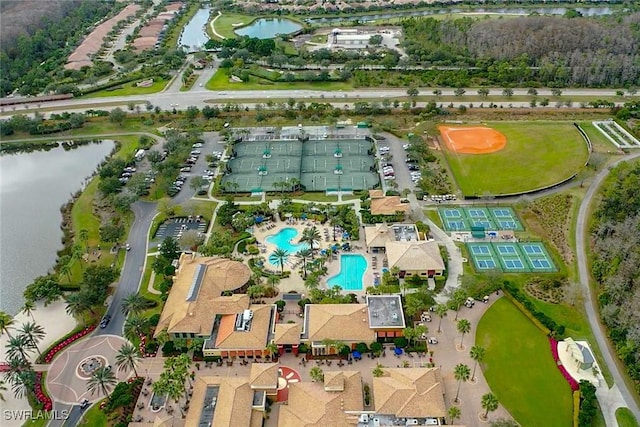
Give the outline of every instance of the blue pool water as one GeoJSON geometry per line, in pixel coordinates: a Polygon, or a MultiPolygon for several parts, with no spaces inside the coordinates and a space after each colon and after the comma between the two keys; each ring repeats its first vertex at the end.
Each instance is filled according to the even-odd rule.
{"type": "Polygon", "coordinates": [[[327,284],[330,287],[338,285],[344,290],[357,290],[359,291],[363,289],[363,277],[367,267],[367,262],[364,256],[356,254],[343,254],[340,258],[340,273],[328,279],[327,284]]]}
{"type": "Polygon", "coordinates": [[[298,230],[288,227],[290,228],[285,228],[279,231],[277,234],[269,236],[266,239],[267,242],[273,244],[282,249],[287,250],[291,256],[301,250],[309,247],[306,243],[302,243],[296,244],[292,242],[298,234],[298,230]]]}

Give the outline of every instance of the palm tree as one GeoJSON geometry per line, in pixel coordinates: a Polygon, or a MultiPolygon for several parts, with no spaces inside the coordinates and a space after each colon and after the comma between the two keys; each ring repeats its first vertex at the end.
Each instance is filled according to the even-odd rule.
{"type": "Polygon", "coordinates": [[[131,313],[134,314],[138,314],[151,306],[153,303],[149,300],[140,294],[136,293],[129,294],[123,301],[121,308],[123,314],[127,315],[131,313]]]}
{"type": "Polygon", "coordinates": [[[22,325],[21,329],[19,329],[20,336],[24,336],[31,347],[32,348],[36,349],[39,355],[42,355],[38,347],[38,343],[46,336],[44,328],[34,322],[27,322],[22,325]]]}
{"type": "Polygon", "coordinates": [[[7,358],[12,359],[16,359],[29,360],[29,353],[32,349],[31,344],[26,336],[21,335],[10,337],[6,346],[6,352],[7,358]]]}
{"type": "Polygon", "coordinates": [[[135,376],[138,377],[137,373],[136,368],[140,360],[141,356],[139,349],[130,343],[126,343],[122,345],[115,358],[118,371],[133,370],[135,376]]]}
{"type": "Polygon", "coordinates": [[[36,380],[35,372],[31,370],[26,370],[20,372],[13,376],[11,384],[14,395],[17,399],[21,399],[26,397],[35,390],[35,378],[36,380]]]}
{"type": "Polygon", "coordinates": [[[35,322],[35,320],[33,314],[36,308],[36,306],[34,302],[30,300],[25,300],[25,301],[21,310],[22,313],[31,317],[34,322],[35,322]]]}
{"type": "Polygon", "coordinates": [[[309,374],[313,382],[320,382],[324,380],[324,375],[323,371],[320,367],[316,366],[315,366],[310,369],[309,374]]]}
{"type": "Polygon", "coordinates": [[[279,265],[281,269],[281,274],[285,273],[284,272],[284,265],[285,265],[287,261],[289,256],[289,252],[286,250],[281,248],[277,248],[270,256],[270,261],[271,261],[277,265],[279,265]]]}
{"type": "Polygon", "coordinates": [[[460,418],[461,416],[461,411],[459,407],[455,406],[451,406],[448,410],[448,415],[450,419],[450,424],[454,424],[454,421],[460,418]]]}
{"type": "Polygon", "coordinates": [[[305,280],[307,276],[307,272],[306,265],[307,260],[311,259],[313,255],[312,251],[308,248],[304,248],[296,253],[295,256],[302,261],[303,265],[303,277],[305,280]]]}
{"type": "Polygon", "coordinates": [[[260,285],[253,285],[248,287],[246,292],[249,297],[252,301],[264,297],[266,294],[266,290],[264,286],[260,285]]]}
{"type": "Polygon", "coordinates": [[[273,359],[278,354],[279,350],[277,344],[273,342],[270,342],[265,348],[266,351],[269,357],[273,359]]]}
{"type": "Polygon", "coordinates": [[[491,393],[487,393],[482,396],[481,400],[481,404],[482,408],[486,410],[485,414],[481,417],[484,419],[487,419],[488,413],[497,410],[499,402],[496,396],[491,393]]]}
{"type": "Polygon", "coordinates": [[[384,372],[380,363],[377,363],[375,368],[373,369],[372,373],[373,377],[382,377],[384,374],[384,372]]]}
{"type": "Polygon", "coordinates": [[[5,384],[5,382],[4,380],[0,380],[0,401],[4,402],[5,401],[6,401],[2,392],[6,391],[8,390],[5,384]]]}
{"type": "Polygon", "coordinates": [[[307,243],[311,250],[312,255],[314,254],[314,250],[316,245],[318,245],[321,240],[321,236],[319,231],[317,227],[313,226],[314,227],[309,227],[304,229],[303,234],[299,242],[307,243]]]}
{"type": "Polygon", "coordinates": [[[111,369],[107,367],[101,367],[96,370],[91,377],[87,382],[87,389],[92,395],[96,392],[101,392],[107,398],[111,389],[117,382],[115,375],[111,369]]]}
{"type": "Polygon", "coordinates": [[[471,325],[469,321],[465,319],[460,319],[457,324],[457,329],[461,334],[460,349],[464,348],[463,345],[463,339],[465,334],[471,331],[471,325]]]}
{"type": "Polygon", "coordinates": [[[444,304],[437,304],[435,308],[435,313],[438,315],[440,319],[438,324],[438,328],[437,332],[441,334],[441,325],[443,317],[447,315],[448,307],[444,304]]]}
{"type": "Polygon", "coordinates": [[[12,316],[7,313],[3,311],[0,311],[0,335],[4,334],[5,332],[10,338],[11,336],[9,330],[13,325],[15,322],[12,316]]]}
{"type": "Polygon", "coordinates": [[[475,361],[472,375],[471,377],[472,381],[475,380],[475,374],[478,363],[483,361],[486,352],[485,348],[482,347],[478,345],[475,345],[471,348],[470,353],[470,357],[475,361]]]}
{"type": "Polygon", "coordinates": [[[274,275],[269,275],[268,279],[267,277],[267,282],[270,286],[275,287],[278,285],[281,279],[280,276],[274,275]]]}
{"type": "Polygon", "coordinates": [[[93,314],[95,314],[90,304],[85,296],[82,292],[74,292],[69,295],[65,298],[66,306],[65,311],[71,316],[75,317],[79,317],[83,315],[86,311],[90,311],[93,314]]]}
{"type": "Polygon", "coordinates": [[[124,333],[126,338],[130,341],[134,341],[134,339],[145,335],[149,332],[150,324],[148,318],[143,317],[139,316],[129,316],[126,320],[124,326],[124,333]]]}
{"type": "Polygon", "coordinates": [[[90,252],[89,251],[88,242],[89,234],[88,230],[83,228],[84,229],[79,230],[79,241],[83,243],[84,244],[86,253],[90,252]]]}
{"type": "Polygon", "coordinates": [[[454,369],[454,376],[458,384],[457,392],[455,397],[454,402],[459,403],[459,394],[461,383],[469,380],[470,376],[470,370],[468,366],[464,364],[457,364],[454,369]]]}

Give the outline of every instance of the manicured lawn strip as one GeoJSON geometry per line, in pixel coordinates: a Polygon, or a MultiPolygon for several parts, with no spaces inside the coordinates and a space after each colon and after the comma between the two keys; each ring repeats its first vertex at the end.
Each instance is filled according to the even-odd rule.
{"type": "Polygon", "coordinates": [[[603,134],[590,122],[579,122],[580,127],[583,129],[588,136],[594,148],[594,151],[601,152],[613,151],[617,151],[617,147],[614,146],[609,140],[605,138],[603,134]]]}
{"type": "Polygon", "coordinates": [[[235,29],[248,25],[259,17],[239,14],[233,13],[224,13],[217,18],[213,25],[217,33],[222,36],[226,38],[233,38],[237,37],[234,31],[235,29]],[[232,24],[237,24],[240,23],[243,25],[239,25],[235,26],[232,24]]]}
{"type": "Polygon", "coordinates": [[[425,216],[429,219],[437,226],[442,229],[444,228],[442,220],[439,215],[437,210],[433,209],[426,209],[428,210],[424,210],[424,212],[425,216]]]}
{"type": "Polygon", "coordinates": [[[486,355],[482,366],[484,374],[492,391],[522,426],[572,426],[572,394],[569,386],[558,370],[554,363],[546,336],[531,322],[506,298],[501,298],[492,305],[482,318],[478,326],[476,338],[477,343],[486,349],[486,355]]]}
{"type": "Polygon", "coordinates": [[[102,427],[107,427],[107,415],[100,407],[101,400],[94,404],[88,409],[86,411],[79,424],[79,426],[102,427]]]}
{"type": "Polygon", "coordinates": [[[625,408],[618,408],[615,413],[617,422],[619,427],[639,427],[640,425],[636,419],[633,414],[628,408],[624,407],[625,408]]]}
{"type": "Polygon", "coordinates": [[[156,76],[153,83],[147,87],[137,87],[135,86],[139,81],[132,82],[123,84],[121,89],[109,90],[103,90],[86,95],[80,98],[99,98],[117,96],[140,95],[161,92],[169,82],[169,80],[163,80],[156,76]]]}
{"type": "Polygon", "coordinates": [[[509,194],[544,187],[566,179],[580,169],[587,159],[587,148],[580,134],[570,122],[497,122],[486,124],[507,136],[507,144],[505,148],[495,153],[478,155],[460,154],[445,150],[448,162],[464,195],[509,194]]]}
{"type": "MultiPolygon", "coordinates": [[[[250,82],[229,82],[229,77],[224,69],[219,69],[212,77],[205,86],[209,90],[303,90],[349,90],[353,87],[347,82],[281,82],[275,83],[252,76],[250,82]]],[[[235,99],[233,102],[237,102],[235,99]]]]}
{"type": "MultiPolygon", "coordinates": [[[[155,314],[160,314],[164,303],[161,298],[161,294],[156,294],[149,291],[148,288],[153,268],[152,269],[156,256],[148,256],[146,260],[146,264],[140,287],[139,294],[149,299],[157,302],[157,306],[146,310],[142,314],[143,317],[149,317],[155,314]]],[[[154,283],[154,289],[159,290],[156,288],[162,280],[161,276],[159,277],[156,275],[154,283]]]]}

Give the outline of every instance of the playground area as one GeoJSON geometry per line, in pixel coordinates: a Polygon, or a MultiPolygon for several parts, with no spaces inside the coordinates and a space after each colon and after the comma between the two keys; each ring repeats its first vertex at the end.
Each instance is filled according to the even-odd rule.
{"type": "Polygon", "coordinates": [[[506,273],[527,273],[534,272],[541,273],[558,271],[552,260],[543,243],[539,242],[528,242],[524,243],[520,242],[475,242],[466,244],[469,254],[473,261],[473,265],[477,271],[500,270],[506,273]]]}
{"type": "Polygon", "coordinates": [[[465,154],[486,154],[495,152],[501,150],[506,146],[507,140],[506,136],[500,132],[492,128],[480,126],[478,127],[462,127],[440,126],[438,128],[444,141],[449,149],[454,152],[465,154]]]}
{"type": "Polygon", "coordinates": [[[373,188],[380,181],[375,169],[373,142],[364,138],[354,139],[317,139],[257,140],[236,142],[233,147],[233,155],[227,166],[227,172],[222,181],[224,187],[239,192],[292,191],[299,189],[306,191],[355,191],[373,188]]]}
{"type": "Polygon", "coordinates": [[[472,227],[482,227],[488,231],[508,230],[519,231],[525,230],[514,211],[511,207],[474,207],[444,207],[438,208],[438,212],[441,218],[445,230],[449,232],[454,231],[471,231],[472,227]]]}

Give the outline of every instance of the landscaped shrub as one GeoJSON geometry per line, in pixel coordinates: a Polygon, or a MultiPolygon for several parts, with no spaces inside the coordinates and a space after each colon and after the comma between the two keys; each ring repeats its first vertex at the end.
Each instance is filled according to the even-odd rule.
{"type": "Polygon", "coordinates": [[[370,347],[371,351],[377,354],[381,353],[383,349],[383,345],[381,343],[377,342],[372,342],[369,347],[370,347]]]}
{"type": "Polygon", "coordinates": [[[398,337],[394,339],[394,345],[399,348],[403,348],[407,346],[408,344],[408,340],[404,337],[398,337]]]}
{"type": "Polygon", "coordinates": [[[160,314],[158,313],[155,314],[149,317],[149,322],[151,326],[157,326],[159,322],[160,318],[160,314]]]}
{"type": "Polygon", "coordinates": [[[163,357],[168,357],[173,355],[176,351],[175,346],[173,341],[168,341],[163,345],[162,349],[162,353],[163,357]]]}
{"type": "Polygon", "coordinates": [[[590,427],[597,411],[596,387],[586,380],[580,380],[580,395],[581,393],[580,411],[578,417],[578,427],[590,427]]]}
{"type": "Polygon", "coordinates": [[[531,301],[514,285],[508,281],[504,281],[504,290],[515,300],[520,303],[523,308],[526,309],[525,315],[533,317],[545,327],[550,330],[553,335],[557,338],[562,338],[566,328],[562,325],[559,325],[552,319],[545,314],[537,310],[531,301]]]}
{"type": "Polygon", "coordinates": [[[96,329],[96,325],[92,325],[79,329],[81,330],[75,330],[68,334],[60,340],[51,346],[38,360],[42,363],[50,363],[55,356],[61,351],[74,342],[90,333],[96,329]]]}
{"type": "Polygon", "coordinates": [[[366,343],[362,342],[356,344],[356,351],[360,352],[362,354],[366,353],[370,350],[369,349],[366,343]]]}

